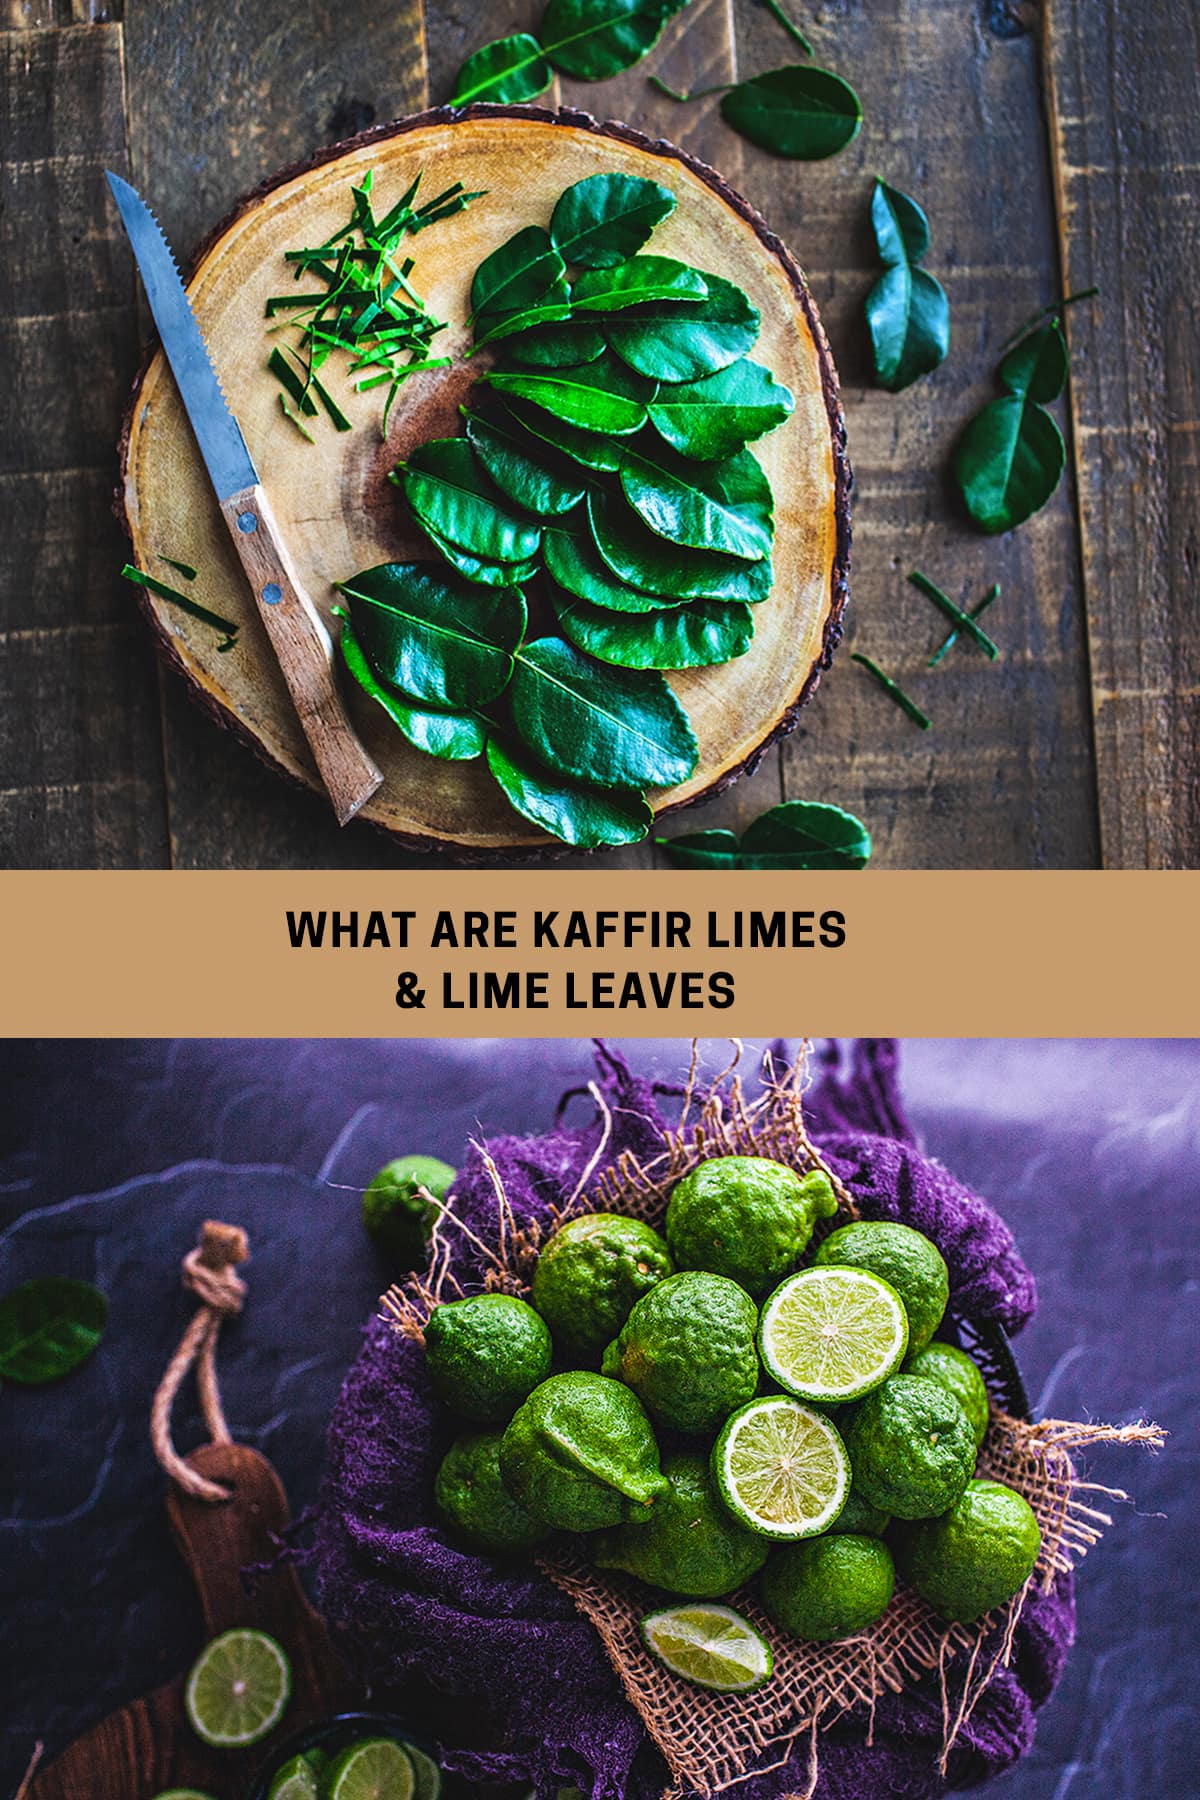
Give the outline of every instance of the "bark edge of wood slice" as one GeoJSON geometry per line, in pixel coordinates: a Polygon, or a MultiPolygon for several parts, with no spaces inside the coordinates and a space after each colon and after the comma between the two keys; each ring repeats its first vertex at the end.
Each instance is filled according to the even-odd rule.
{"type": "MultiPolygon", "coordinates": [[[[718,792],[756,767],[768,748],[794,728],[841,639],[849,576],[851,475],[836,370],[800,265],[757,212],[710,167],[670,143],[572,109],[476,106],[437,108],[371,129],[269,178],[240,200],[198,250],[187,284],[204,336],[296,561],[325,617],[335,597],[332,584],[380,561],[434,553],[410,534],[386,472],[417,442],[454,432],[473,366],[464,364],[468,278],[481,258],[523,225],[546,222],[561,189],[591,173],[614,169],[651,176],[674,190],[679,204],[653,237],[653,249],[713,268],[746,290],[763,316],[762,334],[752,353],[795,393],[796,409],[784,425],[754,446],[775,492],[777,527],[773,594],[755,609],[757,630],[749,652],[732,662],[668,676],[690,716],[701,748],[698,769],[686,783],[650,794],[656,818],[718,792]],[[377,430],[382,401],[335,389],[357,429],[342,435],[320,417],[310,446],[282,415],[267,361],[265,298],[287,284],[282,250],[323,240],[349,216],[349,185],[373,167],[377,192],[401,191],[421,167],[429,195],[453,179],[480,188],[489,164],[521,175],[415,241],[414,282],[433,313],[449,322],[434,351],[456,358],[451,370],[414,378],[399,392],[386,445],[377,430]]],[[[163,657],[183,675],[192,697],[281,774],[317,792],[321,786],[162,354],[155,349],[136,379],[121,438],[118,508],[138,565],[242,625],[236,649],[219,655],[217,633],[144,590],[137,591],[163,657]],[[167,557],[196,566],[198,580],[182,584],[167,557]]],[[[353,717],[386,781],[360,814],[409,851],[443,851],[464,862],[551,856],[569,848],[518,818],[479,762],[446,764],[410,748],[372,702],[343,682],[353,717]]]]}

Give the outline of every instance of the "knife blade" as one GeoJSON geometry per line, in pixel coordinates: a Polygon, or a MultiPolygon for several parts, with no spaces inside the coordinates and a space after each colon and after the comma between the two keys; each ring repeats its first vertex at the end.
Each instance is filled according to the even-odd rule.
{"type": "Polygon", "coordinates": [[[109,186],[130,242],[160,339],[199,449],[302,726],[340,825],[353,817],[384,779],[354,732],[335,679],[331,638],[291,559],[236,418],[225,397],[169,245],[153,213],[131,185],[107,171],[109,186]]]}

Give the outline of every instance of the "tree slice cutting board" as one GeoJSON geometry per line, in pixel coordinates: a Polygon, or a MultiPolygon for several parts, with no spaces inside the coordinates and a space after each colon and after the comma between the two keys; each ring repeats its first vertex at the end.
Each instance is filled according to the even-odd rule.
{"type": "MultiPolygon", "coordinates": [[[[658,813],[713,792],[753,765],[768,744],[793,726],[840,634],[849,552],[849,474],[836,374],[800,268],[758,215],[711,170],[672,146],[574,112],[478,107],[457,113],[445,108],[375,130],[275,179],[246,199],[201,252],[188,288],[202,329],[307,589],[327,616],[337,582],[383,560],[433,554],[408,528],[387,471],[421,441],[455,432],[476,365],[466,361],[470,281],[476,265],[519,228],[546,223],[562,189],[594,172],[617,171],[654,178],[675,192],[678,207],[653,236],[652,248],[725,276],[743,288],[762,314],[762,334],[752,354],[792,389],[797,406],[786,424],[754,446],[775,490],[777,524],[774,590],[756,610],[756,635],[748,653],[724,665],[670,675],[699,739],[700,761],[690,781],[650,796],[658,813]],[[457,180],[486,197],[412,240],[415,285],[435,315],[449,323],[432,348],[455,359],[452,369],[415,376],[400,389],[384,444],[381,394],[355,395],[335,368],[330,379],[357,429],[341,434],[319,416],[310,445],[280,412],[277,383],[267,370],[266,299],[290,287],[285,249],[324,242],[349,216],[350,191],[372,169],[377,207],[385,210],[422,171],[422,192],[432,196],[457,180]]],[[[316,789],[316,773],[215,502],[162,353],[150,362],[135,391],[122,448],[124,508],[138,566],[169,581],[178,580],[160,559],[171,556],[201,571],[188,593],[243,625],[236,648],[220,655],[217,633],[150,595],[143,600],[161,643],[201,701],[286,774],[316,789]]],[[[450,849],[468,858],[535,854],[554,842],[513,813],[481,763],[444,763],[412,750],[365,695],[351,693],[354,718],[386,781],[361,813],[411,847],[450,849]]]]}
{"type": "Polygon", "coordinates": [[[172,1531],[201,1599],[205,1641],[234,1626],[260,1628],[279,1640],[291,1661],[294,1692],[276,1734],[246,1751],[214,1750],[199,1741],[185,1717],[184,1675],[105,1718],[42,1770],[29,1789],[30,1800],[150,1800],[165,1788],[193,1788],[234,1800],[275,1746],[306,1725],[340,1709],[352,1693],[344,1667],[290,1565],[259,1578],[248,1592],[241,1570],[275,1556],[275,1538],[289,1523],[284,1490],[271,1464],[256,1451],[241,1445],[208,1445],[186,1459],[200,1473],[233,1489],[230,1501],[216,1505],[194,1499],[173,1487],[166,1502],[172,1531]]]}

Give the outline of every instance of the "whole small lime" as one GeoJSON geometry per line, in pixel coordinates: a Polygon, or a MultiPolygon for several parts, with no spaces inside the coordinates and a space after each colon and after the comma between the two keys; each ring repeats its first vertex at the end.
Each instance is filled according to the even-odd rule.
{"type": "Polygon", "coordinates": [[[503,1435],[500,1451],[500,1473],[509,1492],[528,1513],[549,1528],[584,1532],[649,1517],[649,1509],[666,1494],[669,1486],[659,1467],[658,1448],[648,1419],[636,1396],[623,1384],[587,1371],[568,1371],[545,1380],[520,1407],[503,1435]]]}
{"type": "Polygon", "coordinates": [[[865,1501],[901,1519],[921,1519],[940,1514],[955,1503],[973,1474],[975,1455],[975,1435],[957,1399],[940,1384],[903,1373],[893,1376],[840,1416],[838,1425],[850,1456],[854,1482],[865,1501]]]}
{"type": "Polygon", "coordinates": [[[844,1506],[834,1522],[827,1528],[830,1533],[862,1535],[881,1537],[891,1522],[889,1514],[867,1502],[853,1484],[844,1506]]]}
{"type": "Polygon", "coordinates": [[[940,1383],[958,1399],[972,1427],[977,1447],[981,1445],[988,1428],[990,1413],[989,1396],[982,1374],[973,1360],[957,1346],[934,1340],[905,1362],[903,1372],[940,1383]]]}
{"type": "Polygon", "coordinates": [[[619,1333],[637,1299],[675,1270],[667,1245],[657,1232],[641,1221],[611,1213],[593,1213],[570,1220],[551,1237],[540,1253],[532,1284],[532,1302],[548,1324],[559,1351],[579,1361],[596,1362],[607,1344],[619,1333]]]}
{"type": "Polygon", "coordinates": [[[833,1231],[821,1244],[813,1259],[814,1265],[847,1266],[867,1270],[889,1283],[901,1297],[908,1319],[910,1355],[928,1344],[944,1315],[949,1295],[948,1270],[939,1250],[926,1236],[910,1227],[889,1221],[855,1221],[833,1231]]]}
{"type": "Polygon", "coordinates": [[[829,1179],[819,1170],[801,1176],[787,1166],[766,1158],[735,1156],[705,1160],[681,1180],[671,1194],[666,1217],[666,1239],[678,1268],[709,1271],[735,1281],[756,1299],[767,1293],[797,1264],[810,1239],[816,1218],[834,1216],[837,1204],[829,1179]]]}
{"type": "Polygon", "coordinates": [[[1040,1549],[1040,1531],[1034,1513],[1024,1497],[1008,1486],[987,1480],[972,1480],[954,1505],[941,1516],[898,1528],[895,1538],[896,1565],[903,1579],[947,1621],[968,1623],[1017,1594],[1031,1573],[1040,1549]]]}
{"type": "Polygon", "coordinates": [[[392,1160],[376,1174],[363,1195],[362,1209],[364,1225],[370,1237],[395,1270],[406,1271],[424,1266],[429,1236],[437,1214],[420,1190],[424,1189],[438,1202],[443,1202],[456,1177],[456,1171],[447,1164],[429,1155],[411,1154],[392,1160]]]}
{"type": "Polygon", "coordinates": [[[453,1444],[440,1465],[435,1481],[435,1502],[439,1512],[448,1525],[475,1546],[499,1553],[518,1553],[530,1550],[546,1536],[546,1528],[530,1517],[509,1492],[500,1475],[499,1453],[503,1432],[496,1430],[466,1435],[453,1444]]]}
{"type": "Polygon", "coordinates": [[[695,1270],[676,1274],[657,1284],[636,1303],[618,1338],[604,1351],[603,1374],[622,1381],[637,1394],[655,1424],[690,1434],[713,1432],[731,1412],[755,1395],[760,1374],[756,1348],[757,1309],[746,1291],[726,1277],[695,1270]]]}
{"type": "Polygon", "coordinates": [[[648,1523],[619,1527],[598,1536],[592,1560],[599,1567],[619,1570],[673,1594],[697,1598],[720,1598],[749,1580],[763,1566],[769,1547],[766,1541],[738,1524],[721,1503],[710,1474],[708,1456],[680,1450],[663,1458],[662,1470],[671,1488],[655,1505],[648,1523]]]}
{"type": "Polygon", "coordinates": [[[892,1597],[895,1575],[891,1552],[879,1538],[867,1535],[827,1534],[784,1547],[773,1554],[758,1584],[762,1603],[769,1617],[787,1633],[805,1641],[823,1643],[850,1637],[870,1627],[886,1610],[892,1597]]]}
{"type": "Polygon", "coordinates": [[[550,1333],[543,1319],[531,1306],[516,1297],[496,1293],[443,1303],[435,1308],[425,1327],[426,1364],[437,1399],[461,1416],[482,1423],[504,1423],[518,1407],[550,1373],[552,1354],[550,1333]]]}

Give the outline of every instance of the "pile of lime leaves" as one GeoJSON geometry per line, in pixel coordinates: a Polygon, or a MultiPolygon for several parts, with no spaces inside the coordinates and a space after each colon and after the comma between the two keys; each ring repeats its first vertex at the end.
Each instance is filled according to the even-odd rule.
{"type": "Polygon", "coordinates": [[[614,172],[588,176],[563,192],[547,225],[522,228],[478,266],[470,289],[474,350],[490,353],[464,412],[463,432],[418,446],[392,475],[431,553],[429,559],[382,564],[340,583],[341,649],[348,670],[416,749],[452,762],[481,758],[519,815],[571,845],[588,848],[637,842],[653,822],[645,791],[674,786],[694,773],[699,753],[690,721],[661,671],[713,666],[746,653],[754,634],[754,609],[771,591],[774,503],[770,482],[749,445],[782,423],[794,409],[791,392],[751,357],[761,317],[744,292],[724,278],[642,248],[676,204],[671,192],[654,181],[614,172]]]}
{"type": "Polygon", "coordinates": [[[782,1635],[827,1644],[865,1633],[890,1606],[897,1574],[946,1621],[970,1622],[1010,1599],[1029,1579],[1041,1545],[1038,1523],[1026,1499],[1009,1486],[975,1477],[977,1455],[989,1425],[989,1397],[978,1365],[956,1345],[938,1338],[950,1296],[946,1262],[929,1238],[900,1222],[856,1220],[829,1231],[809,1256],[814,1231],[838,1211],[829,1177],[758,1157],[728,1156],[703,1161],[673,1188],[662,1233],[616,1213],[590,1213],[564,1222],[540,1249],[528,1300],[496,1291],[438,1304],[424,1328],[426,1366],[436,1398],[470,1428],[452,1444],[435,1476],[435,1505],[452,1538],[497,1556],[532,1555],[566,1533],[584,1559],[650,1589],[640,1627],[647,1649],[683,1679],[720,1692],[750,1692],[773,1678],[768,1638],[726,1598],[753,1585],[761,1609],[782,1635]]]}

